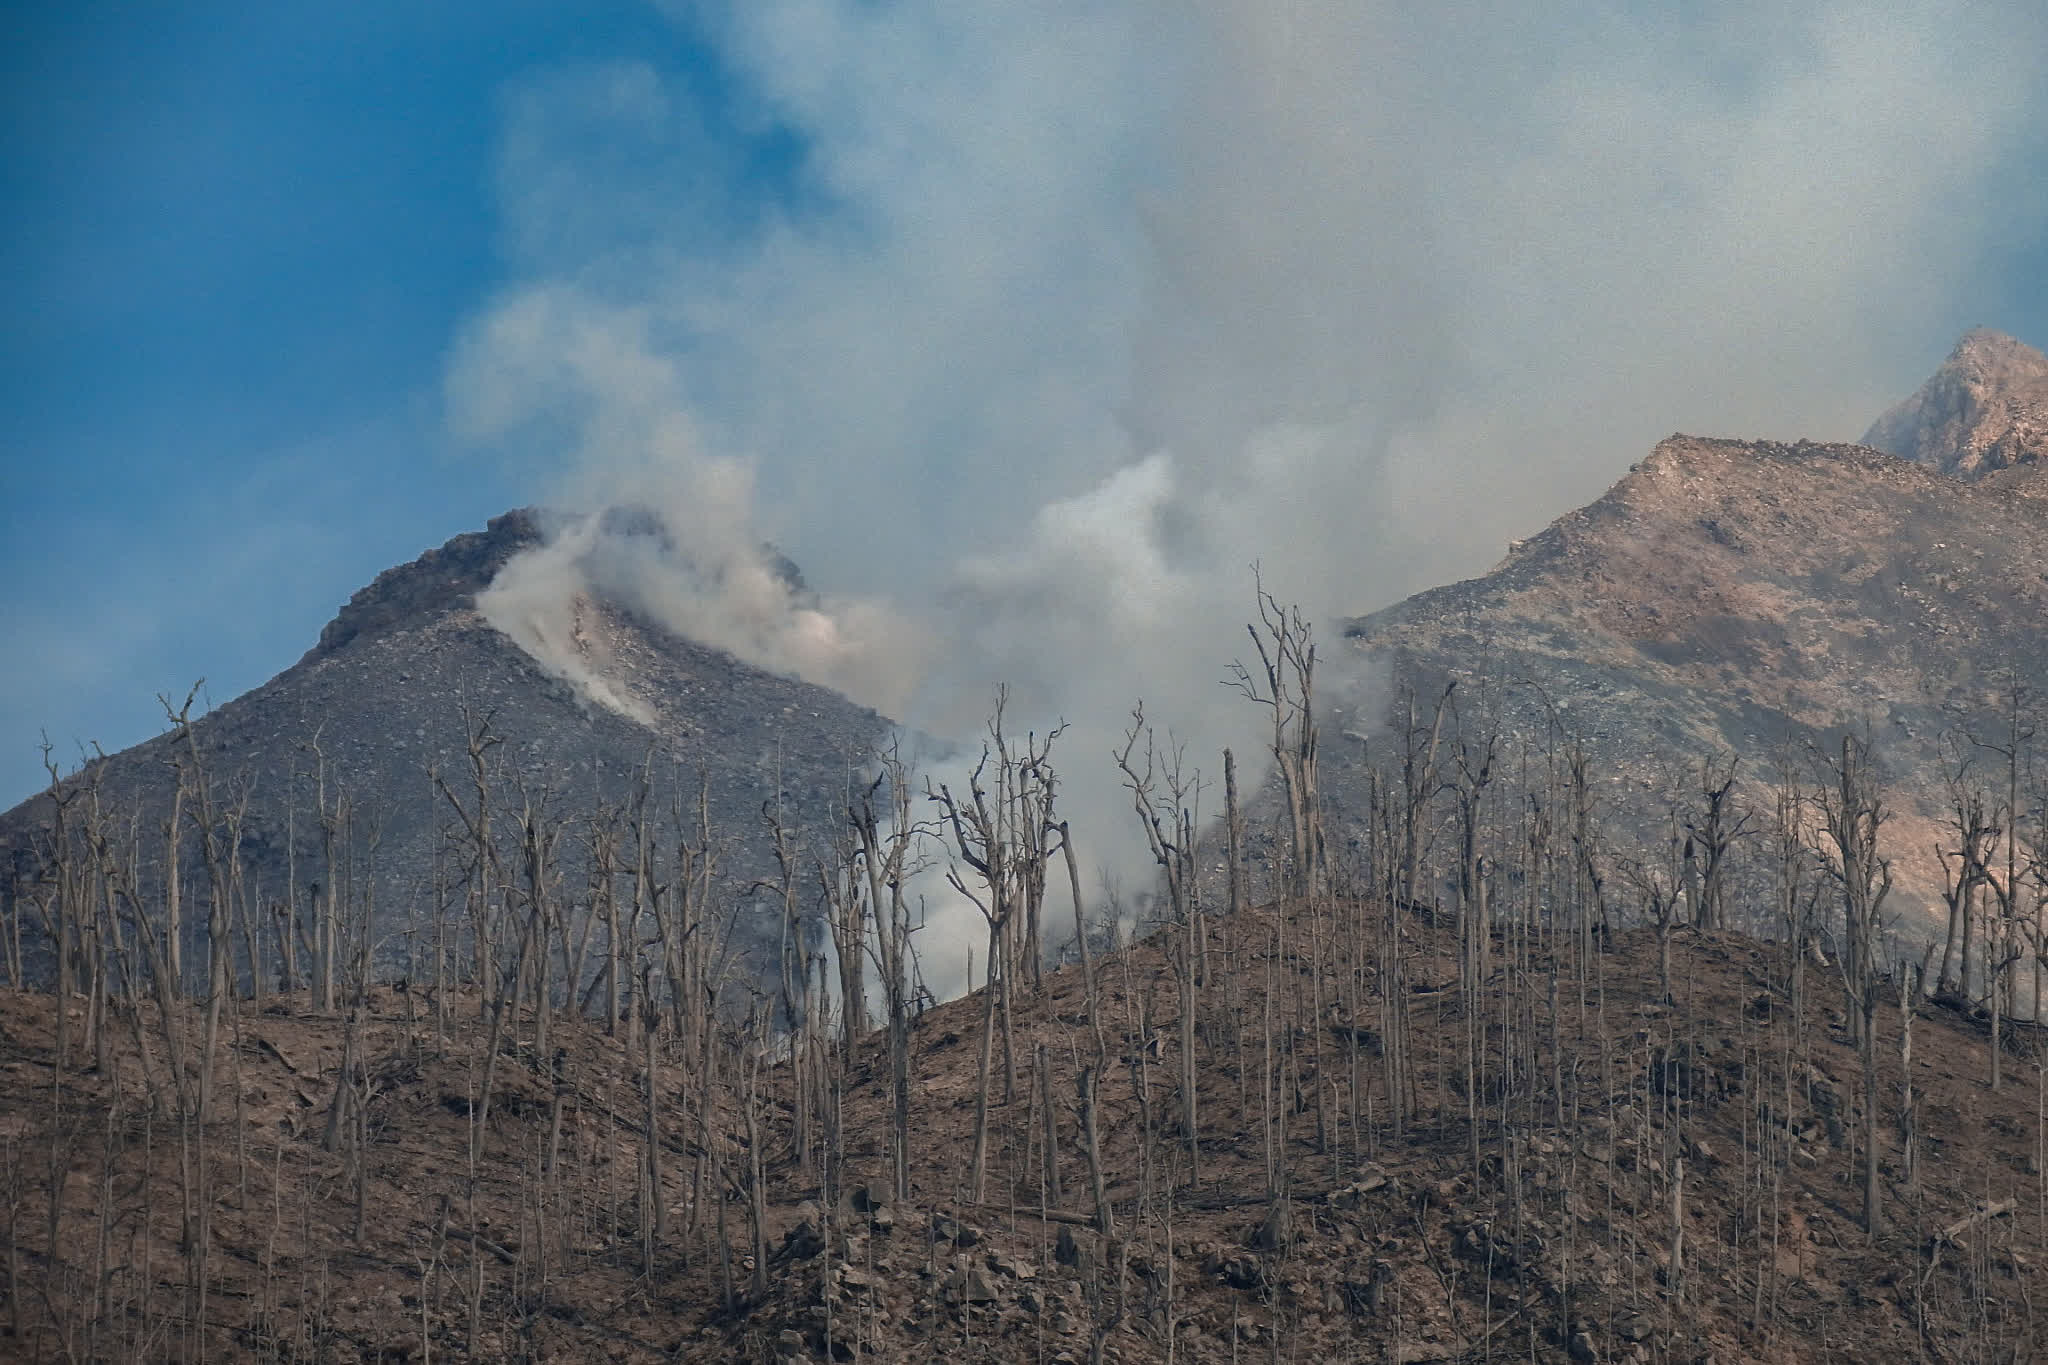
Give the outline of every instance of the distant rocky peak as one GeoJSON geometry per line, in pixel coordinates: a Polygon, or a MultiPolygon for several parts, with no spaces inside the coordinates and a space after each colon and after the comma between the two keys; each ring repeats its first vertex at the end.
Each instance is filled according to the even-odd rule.
{"type": "Polygon", "coordinates": [[[2048,355],[2010,336],[1985,328],[1966,333],[1941,368],[1914,394],[1882,415],[1863,438],[1867,445],[1927,464],[1959,478],[1974,479],[1993,471],[2048,458],[2048,355]]]}
{"type": "Polygon", "coordinates": [[[2048,355],[2018,339],[1994,329],[1978,327],[1965,332],[1946,363],[1967,368],[1984,375],[1994,377],[2003,372],[2022,378],[2048,376],[2048,355]]]}
{"type": "MultiPolygon", "coordinates": [[[[475,607],[478,594],[490,588],[509,564],[525,553],[560,544],[582,529],[580,556],[589,558],[592,546],[614,559],[640,557],[660,561],[715,580],[728,568],[714,562],[708,569],[696,564],[658,511],[642,504],[620,504],[592,514],[537,507],[518,508],[490,520],[485,530],[460,534],[410,562],[382,572],[337,612],[301,663],[325,657],[353,643],[370,640],[445,613],[475,607]]],[[[793,604],[809,605],[816,601],[798,566],[772,544],[761,544],[752,553],[793,604]]],[[[617,587],[599,578],[598,588],[617,587]]]]}

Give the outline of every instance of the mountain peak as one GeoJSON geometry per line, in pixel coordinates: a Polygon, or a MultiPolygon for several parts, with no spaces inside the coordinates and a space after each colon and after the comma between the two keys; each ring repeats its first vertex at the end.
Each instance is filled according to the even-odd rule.
{"type": "Polygon", "coordinates": [[[2048,374],[2048,356],[2016,338],[1992,328],[1979,327],[1968,330],[1960,339],[1946,363],[1967,367],[1988,375],[2004,370],[2022,371],[2033,376],[2048,374]]]}
{"type": "MultiPolygon", "coordinates": [[[[323,658],[354,642],[367,640],[438,613],[475,606],[477,594],[490,587],[507,564],[521,553],[544,545],[560,528],[585,520],[586,514],[523,506],[491,519],[484,530],[462,533],[413,560],[383,571],[338,611],[301,662],[323,658]]],[[[596,514],[599,532],[614,543],[647,542],[659,553],[673,558],[680,553],[672,530],[657,511],[641,504],[611,506],[596,514]]],[[[759,547],[764,563],[796,600],[808,602],[812,596],[799,567],[772,544],[759,547]]]]}
{"type": "Polygon", "coordinates": [[[1945,362],[1917,392],[1881,416],[1864,437],[1864,444],[1926,464],[1968,480],[2017,464],[2037,462],[2048,456],[2048,356],[2011,336],[1980,327],[1964,334],[1945,362]]]}
{"type": "Polygon", "coordinates": [[[517,552],[542,543],[543,531],[539,509],[520,508],[491,519],[484,531],[463,533],[410,562],[381,572],[369,585],[355,593],[326,626],[302,663],[328,655],[357,639],[373,637],[424,614],[473,604],[476,592],[488,587],[499,571],[517,552]]]}

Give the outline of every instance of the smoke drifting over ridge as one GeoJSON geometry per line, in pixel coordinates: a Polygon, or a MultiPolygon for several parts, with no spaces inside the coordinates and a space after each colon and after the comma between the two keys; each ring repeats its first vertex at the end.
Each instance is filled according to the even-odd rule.
{"type": "Polygon", "coordinates": [[[515,556],[476,601],[486,619],[555,673],[577,685],[592,701],[646,724],[652,715],[608,680],[602,640],[583,627],[584,602],[593,597],[626,607],[684,637],[716,645],[755,665],[815,682],[894,716],[909,705],[933,648],[927,631],[911,618],[878,602],[812,592],[774,550],[751,538],[747,467],[727,460],[685,458],[668,477],[601,514],[561,517],[543,545],[515,556]]]}
{"type": "MultiPolygon", "coordinates": [[[[448,386],[458,428],[549,473],[558,501],[658,505],[709,575],[627,580],[702,639],[836,686],[932,733],[969,737],[998,680],[1014,685],[1013,725],[1075,722],[1061,747],[1077,824],[1122,837],[1131,820],[1105,754],[1138,696],[1208,770],[1224,742],[1249,752],[1258,717],[1217,686],[1251,608],[1250,562],[1321,625],[1492,563],[1503,544],[1596,494],[1666,431],[1852,437],[1940,350],[2002,221],[2041,210],[2039,181],[2014,169],[2042,151],[2044,15],[2036,3],[1732,3],[1698,15],[1630,5],[1250,3],[1004,6],[767,0],[740,7],[672,6],[679,29],[715,56],[715,71],[623,62],[562,69],[511,93],[499,173],[512,284],[458,341],[448,386]],[[840,598],[814,608],[757,591],[760,543],[775,541],[840,598]]],[[[580,582],[569,552],[520,566],[523,609],[539,620],[580,582]]]]}

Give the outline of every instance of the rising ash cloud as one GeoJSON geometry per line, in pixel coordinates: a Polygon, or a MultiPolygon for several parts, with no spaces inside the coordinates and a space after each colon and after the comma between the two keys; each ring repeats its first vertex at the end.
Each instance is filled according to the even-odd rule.
{"type": "MultiPolygon", "coordinates": [[[[769,0],[736,8],[674,4],[673,22],[716,61],[681,71],[630,59],[560,67],[508,92],[499,176],[507,267],[503,292],[457,338],[446,381],[455,426],[536,478],[536,494],[566,506],[658,505],[705,574],[613,561],[606,572],[668,620],[749,659],[825,682],[931,733],[969,738],[1003,680],[1019,727],[1064,719],[1069,799],[1111,869],[1142,869],[1107,754],[1136,698],[1211,773],[1224,743],[1252,752],[1258,717],[1218,685],[1252,608],[1250,564],[1323,626],[1492,563],[1506,543],[1598,493],[1667,431],[1849,438],[1926,368],[1951,338],[2048,125],[2036,64],[2048,27],[2037,4],[1733,4],[1686,16],[1648,5],[1249,3],[1006,6],[769,0]],[[823,590],[816,599],[777,592],[759,547],[781,545],[823,590]]],[[[562,543],[508,572],[505,590],[538,618],[588,583],[591,546],[562,543]]]]}

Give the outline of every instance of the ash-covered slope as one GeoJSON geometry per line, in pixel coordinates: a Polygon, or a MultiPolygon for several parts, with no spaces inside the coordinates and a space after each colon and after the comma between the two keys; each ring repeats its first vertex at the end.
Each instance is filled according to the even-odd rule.
{"type": "Polygon", "coordinates": [[[2048,355],[2013,338],[1986,328],[1966,333],[1950,356],[1921,389],[1880,417],[1863,438],[1864,444],[1917,461],[1966,479],[2019,465],[2039,465],[2048,455],[2048,355]]]}
{"type": "MultiPolygon", "coordinates": [[[[398,934],[413,918],[431,919],[437,842],[446,850],[454,813],[429,776],[436,769],[469,800],[468,727],[488,723],[496,807],[509,816],[529,794],[565,821],[558,856],[569,897],[581,896],[584,840],[598,802],[619,803],[650,759],[663,846],[674,852],[671,806],[679,792],[692,815],[700,775],[708,784],[712,821],[729,887],[742,888],[774,866],[762,807],[779,805],[784,823],[808,840],[838,832],[847,783],[888,732],[888,721],[837,693],[746,665],[730,655],[670,634],[611,604],[583,597],[574,602],[574,647],[601,661],[604,681],[631,705],[606,705],[542,665],[479,614],[475,598],[513,557],[543,541],[537,514],[519,510],[386,573],[353,597],[300,661],[259,688],[206,714],[194,725],[204,769],[226,804],[248,795],[241,842],[253,901],[264,911],[287,896],[288,830],[296,835],[295,899],[303,911],[320,872],[315,780],[324,761],[330,803],[344,791],[351,805],[356,886],[374,885],[384,959],[393,966],[405,950],[398,934]]],[[[182,744],[170,733],[98,761],[72,783],[93,782],[117,826],[139,830],[144,882],[155,888],[182,744]]],[[[44,793],[0,817],[0,848],[16,878],[30,877],[46,845],[52,805],[44,793]]],[[[189,897],[205,895],[195,836],[188,834],[185,873],[189,897]]],[[[442,869],[449,884],[459,886],[461,849],[453,848],[442,869]]],[[[498,832],[504,848],[516,852],[518,836],[508,820],[498,832]]]]}
{"type": "MultiPolygon", "coordinates": [[[[923,1013],[912,1025],[906,1193],[894,1193],[887,1035],[877,1029],[852,1050],[825,1134],[801,1157],[802,1089],[787,1059],[760,1065],[757,1108],[666,1039],[654,1048],[656,1162],[625,1099],[644,1083],[647,1049],[573,1014],[557,1015],[541,1049],[531,1017],[507,1021],[488,1128],[471,1128],[472,1098],[497,1036],[468,996],[441,1031],[400,991],[374,990],[352,1025],[271,1002],[230,1002],[235,1031],[214,1072],[224,1103],[203,1139],[218,1192],[207,1242],[181,1241],[175,1144],[145,1141],[152,1062],[135,1045],[158,1021],[105,1030],[110,1065],[54,1070],[61,1046],[50,995],[0,991],[0,1117],[33,1218],[21,1218],[15,1315],[0,1313],[0,1354],[26,1359],[32,1337],[136,1343],[103,1356],[148,1359],[202,1246],[213,1308],[184,1332],[214,1359],[523,1360],[638,1365],[824,1362],[1239,1365],[1245,1362],[1744,1362],[2033,1360],[2048,1272],[2035,1250],[2042,1185],[2035,1089],[2027,1079],[1988,1090],[1989,1029],[1938,1005],[1919,1009],[1907,1077],[1894,1001],[1878,1013],[1882,1219],[1878,1236],[1861,1226],[1857,1053],[1820,1008],[1795,1009],[1786,952],[1730,934],[1677,934],[1666,982],[1653,932],[1614,934],[1583,964],[1543,943],[1472,996],[1450,984],[1406,1005],[1412,1122],[1389,1123],[1372,905],[1341,904],[1336,914],[1218,922],[1218,961],[1252,964],[1204,982],[1198,1008],[1246,1021],[1183,1034],[1176,971],[1159,937],[1104,955],[1089,989],[1077,964],[1050,973],[1016,1010],[1017,1056],[1037,1057],[1046,1095],[1091,1094],[1090,1130],[1069,1105],[978,1104],[983,1000],[972,996],[923,1013]],[[369,1058],[364,1124],[324,1151],[322,1108],[356,1055],[369,1058]],[[1478,1031],[1477,1066],[1509,1052],[1501,1022],[1531,1019],[1508,1036],[1526,1052],[1473,1096],[1461,1040],[1478,1031]],[[1180,1077],[1192,1077],[1200,1142],[1198,1173],[1180,1156],[1180,1077]],[[757,1185],[696,1175],[704,1132],[727,1171],[759,1152],[757,1185]],[[965,1188],[978,1111],[988,1114],[986,1203],[965,1188]],[[651,1168],[670,1217],[637,1221],[632,1173],[651,1168]],[[1358,983],[1318,1021],[1309,982],[1350,976],[1358,983]],[[1091,1011],[1121,1058],[1090,1084],[1091,1011]],[[1916,1116],[1908,1156],[1893,1124],[1908,1079],[1916,1116]],[[67,1143],[70,1179],[39,1187],[46,1154],[67,1143]],[[749,1194],[756,1189],[764,1255],[749,1276],[749,1194]],[[1261,971],[1244,926],[1285,952],[1261,971]],[[1283,1102],[1260,1107],[1258,1077],[1276,1069],[1283,1102]],[[1285,1202],[1268,1199],[1275,1151],[1286,1159],[1285,1202]],[[1113,1237],[1094,1230],[1095,1189],[1115,1219],[1113,1237]]],[[[1458,943],[1414,916],[1402,927],[1415,981],[1455,982],[1458,943]]],[[[203,1007],[190,1006],[184,1036],[203,1033],[203,1007]]]]}
{"type": "Polygon", "coordinates": [[[1423,593],[1348,626],[1347,639],[1427,701],[1452,676],[1471,680],[1465,694],[1488,689],[1508,731],[1541,740],[1549,705],[1588,743],[1616,814],[1648,831],[1661,791],[1681,789],[1703,757],[1733,751],[1751,780],[1770,780],[1779,755],[1841,726],[1868,723],[1896,813],[1887,844],[1900,865],[1894,910],[1934,909],[1939,875],[1928,854],[1941,804],[1940,737],[1961,726],[1992,735],[2001,692],[2013,678],[2040,689],[2048,675],[2048,504],[2002,478],[1966,483],[1921,464],[1859,446],[1670,437],[1602,498],[1521,543],[1487,576],[1423,593]]]}

